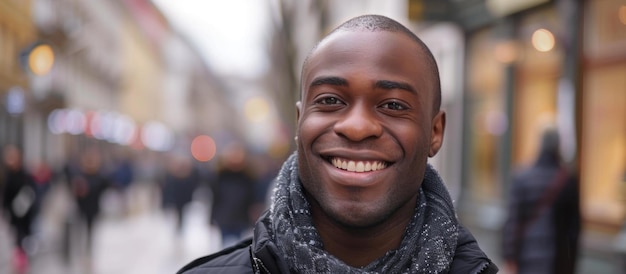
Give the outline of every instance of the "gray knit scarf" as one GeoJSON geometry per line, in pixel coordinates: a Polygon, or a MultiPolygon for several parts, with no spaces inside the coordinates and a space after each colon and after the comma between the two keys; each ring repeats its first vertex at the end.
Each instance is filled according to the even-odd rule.
{"type": "Polygon", "coordinates": [[[458,235],[458,223],[451,199],[441,179],[432,166],[428,164],[419,194],[416,211],[406,230],[399,248],[388,252],[382,257],[367,266],[360,268],[351,267],[325,251],[319,235],[312,222],[309,203],[305,198],[298,174],[297,156],[295,152],[284,164],[276,180],[270,211],[270,235],[285,259],[292,273],[444,273],[449,270],[455,251],[458,235]]]}

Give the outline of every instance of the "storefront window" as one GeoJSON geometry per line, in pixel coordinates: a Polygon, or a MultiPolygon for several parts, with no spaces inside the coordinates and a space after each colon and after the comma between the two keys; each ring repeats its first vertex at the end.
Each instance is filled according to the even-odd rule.
{"type": "Polygon", "coordinates": [[[560,41],[556,39],[561,33],[559,19],[555,7],[551,7],[532,12],[522,17],[518,25],[517,40],[520,46],[521,56],[515,65],[515,89],[513,94],[514,110],[512,122],[512,169],[530,165],[535,161],[539,145],[539,135],[543,126],[556,122],[557,112],[557,98],[559,81],[562,75],[563,51],[560,41]]]}
{"type": "Polygon", "coordinates": [[[469,133],[471,161],[468,160],[472,195],[476,199],[484,201],[499,196],[500,186],[498,175],[499,139],[506,129],[506,120],[503,93],[505,73],[505,64],[497,60],[493,53],[498,44],[493,33],[492,29],[487,29],[470,36],[468,47],[468,77],[470,118],[468,122],[471,124],[469,133]]]}
{"type": "Polygon", "coordinates": [[[626,203],[626,25],[621,20],[622,10],[626,10],[626,2],[617,0],[607,0],[603,1],[590,1],[585,13],[584,50],[585,65],[583,76],[582,117],[581,160],[581,188],[584,195],[583,214],[593,224],[620,228],[624,219],[626,203]]]}
{"type": "Polygon", "coordinates": [[[556,121],[558,87],[562,72],[563,56],[562,46],[557,38],[561,33],[560,23],[554,5],[546,8],[531,11],[521,16],[512,29],[496,24],[491,27],[470,35],[468,47],[468,82],[471,120],[470,145],[471,160],[469,166],[472,193],[477,200],[487,201],[502,197],[507,186],[507,181],[517,168],[529,165],[535,160],[538,148],[538,140],[541,126],[556,121]]]}

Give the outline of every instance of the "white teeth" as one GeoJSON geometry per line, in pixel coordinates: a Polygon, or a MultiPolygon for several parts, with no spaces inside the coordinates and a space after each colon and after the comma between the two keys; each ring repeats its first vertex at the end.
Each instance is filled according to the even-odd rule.
{"type": "Polygon", "coordinates": [[[350,171],[356,171],[355,162],[353,161],[349,161],[347,166],[347,170],[350,171]]]}
{"type": "Polygon", "coordinates": [[[364,163],[362,162],[358,162],[356,166],[356,171],[359,172],[364,172],[364,163]]]}
{"type": "Polygon", "coordinates": [[[386,168],[386,163],[379,161],[355,161],[349,160],[351,161],[342,160],[338,158],[332,158],[331,162],[335,167],[352,172],[356,172],[358,173],[372,171],[381,170],[386,168]]]}

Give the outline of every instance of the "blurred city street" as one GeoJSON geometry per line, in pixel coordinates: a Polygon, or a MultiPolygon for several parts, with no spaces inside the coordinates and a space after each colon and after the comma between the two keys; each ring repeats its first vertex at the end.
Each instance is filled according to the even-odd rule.
{"type": "MultiPolygon", "coordinates": [[[[441,148],[428,159],[446,185],[462,223],[472,232],[485,252],[499,266],[520,258],[507,251],[507,240],[525,244],[529,254],[565,246],[578,249],[568,262],[577,265],[576,273],[626,274],[626,7],[626,0],[268,0],[252,1],[130,0],[108,1],[51,0],[0,0],[0,267],[0,273],[89,274],[172,273],[195,258],[218,251],[229,236],[248,231],[267,204],[272,182],[285,160],[301,145],[302,111],[307,99],[306,62],[321,39],[347,19],[366,14],[380,14],[405,26],[429,48],[436,64],[437,101],[445,115],[441,148]],[[519,175],[547,167],[572,174],[566,181],[547,173],[522,179],[519,175]],[[559,138],[547,153],[541,133],[550,127],[559,138]],[[516,239],[534,224],[534,242],[516,239]],[[25,265],[27,253],[29,271],[13,271],[25,265]],[[535,247],[528,242],[549,244],[550,248],[535,247]],[[568,237],[571,246],[555,240],[568,237]]],[[[391,92],[387,101],[402,101],[391,92]]],[[[403,140],[404,134],[389,134],[403,140]]]]}
{"type": "MultiPolygon", "coordinates": [[[[123,216],[119,208],[109,205],[95,229],[94,248],[91,262],[87,257],[79,231],[73,226],[71,234],[71,255],[67,263],[63,257],[62,230],[66,218],[61,209],[68,205],[61,185],[57,185],[48,198],[41,221],[47,223],[36,235],[37,241],[30,265],[30,273],[61,274],[82,273],[105,274],[144,273],[174,273],[185,264],[198,257],[209,254],[219,248],[220,240],[219,234],[208,225],[206,207],[200,202],[192,202],[186,212],[188,217],[181,235],[176,235],[174,218],[150,202],[151,189],[145,185],[135,186],[132,208],[127,215],[123,216]]],[[[12,237],[9,233],[7,224],[3,220],[0,224],[0,273],[11,273],[12,237]]],[[[110,195],[107,199],[116,199],[110,195]]]]}

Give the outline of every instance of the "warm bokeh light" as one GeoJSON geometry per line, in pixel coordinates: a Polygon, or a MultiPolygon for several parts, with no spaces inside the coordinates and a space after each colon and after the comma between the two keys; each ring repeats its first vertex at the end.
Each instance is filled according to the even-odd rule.
{"type": "Polygon", "coordinates": [[[252,122],[259,122],[265,120],[269,115],[270,110],[269,103],[264,99],[259,97],[255,97],[246,101],[244,108],[245,115],[248,120],[252,122]]]}
{"type": "Polygon", "coordinates": [[[538,29],[533,33],[532,38],[532,44],[535,49],[541,52],[547,52],[553,49],[555,45],[555,39],[553,34],[549,30],[543,29],[538,29]]]}
{"type": "Polygon", "coordinates": [[[216,144],[214,140],[210,136],[204,135],[199,135],[192,140],[191,145],[191,154],[197,161],[204,162],[210,161],[215,156],[216,152],[216,144]]]}
{"type": "Polygon", "coordinates": [[[30,53],[28,57],[28,61],[29,69],[36,75],[41,76],[49,73],[54,63],[54,53],[50,45],[44,44],[40,44],[35,47],[30,53]]]}
{"type": "Polygon", "coordinates": [[[622,5],[619,9],[618,13],[619,19],[622,24],[626,25],[626,5],[622,5]]]}
{"type": "Polygon", "coordinates": [[[499,62],[507,64],[515,62],[519,57],[519,52],[517,44],[515,41],[505,41],[498,43],[495,47],[494,55],[499,62]]]}

